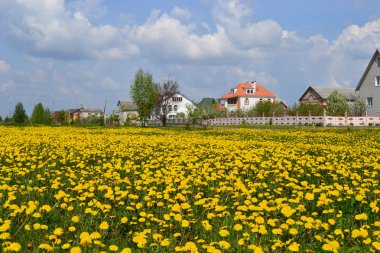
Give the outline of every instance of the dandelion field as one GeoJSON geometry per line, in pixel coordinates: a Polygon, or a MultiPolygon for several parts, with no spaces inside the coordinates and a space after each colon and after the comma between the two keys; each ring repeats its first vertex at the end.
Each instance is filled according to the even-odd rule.
{"type": "Polygon", "coordinates": [[[4,252],[232,252],[380,252],[380,133],[379,129],[353,130],[228,130],[186,131],[165,129],[109,128],[0,127],[0,250],[4,252]]]}

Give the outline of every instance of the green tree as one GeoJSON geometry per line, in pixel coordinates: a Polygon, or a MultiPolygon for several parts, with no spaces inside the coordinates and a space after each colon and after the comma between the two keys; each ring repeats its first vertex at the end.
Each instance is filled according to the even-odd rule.
{"type": "Polygon", "coordinates": [[[46,116],[44,107],[43,107],[42,103],[39,103],[34,107],[31,118],[31,122],[34,124],[45,124],[46,120],[46,116]]]}
{"type": "Polygon", "coordinates": [[[305,103],[301,103],[303,104],[294,104],[292,107],[288,112],[288,114],[293,116],[297,115],[297,111],[299,116],[309,116],[309,114],[312,116],[319,116],[323,115],[323,107],[319,104],[305,103]]]}
{"type": "Polygon", "coordinates": [[[12,119],[14,123],[21,124],[26,123],[28,119],[28,117],[26,113],[22,103],[20,102],[18,102],[15,107],[14,113],[13,114],[12,119]]]}
{"type": "Polygon", "coordinates": [[[192,105],[187,105],[186,107],[187,111],[187,115],[185,120],[185,124],[188,129],[192,128],[191,127],[191,126],[194,127],[197,125],[201,125],[204,117],[204,112],[202,108],[198,108],[192,105]]]}
{"type": "Polygon", "coordinates": [[[344,116],[347,111],[347,114],[350,110],[349,104],[347,102],[344,96],[338,93],[339,92],[335,90],[328,96],[327,101],[327,115],[332,116],[344,116]]]}
{"type": "Polygon", "coordinates": [[[70,120],[70,113],[69,111],[61,110],[56,114],[56,116],[54,120],[58,123],[68,125],[70,120]]]}
{"type": "Polygon", "coordinates": [[[134,81],[131,86],[130,90],[132,97],[133,102],[136,104],[140,122],[142,126],[146,125],[147,121],[153,110],[157,100],[158,94],[156,86],[153,81],[153,77],[149,72],[145,73],[141,68],[136,72],[134,81]]]}
{"type": "Polygon", "coordinates": [[[45,108],[44,112],[45,118],[45,122],[42,124],[50,125],[51,125],[51,124],[53,120],[52,114],[49,108],[45,108]]]}
{"type": "Polygon", "coordinates": [[[256,116],[261,117],[264,115],[264,116],[269,117],[267,116],[272,116],[271,112],[272,102],[270,101],[263,101],[265,102],[260,102],[256,104],[254,109],[256,116]]]}
{"type": "Polygon", "coordinates": [[[0,123],[4,122],[3,121],[2,117],[0,115],[0,123]]]}
{"type": "Polygon", "coordinates": [[[353,116],[365,116],[368,107],[366,102],[364,98],[362,97],[357,97],[352,106],[351,111],[353,116]]]}

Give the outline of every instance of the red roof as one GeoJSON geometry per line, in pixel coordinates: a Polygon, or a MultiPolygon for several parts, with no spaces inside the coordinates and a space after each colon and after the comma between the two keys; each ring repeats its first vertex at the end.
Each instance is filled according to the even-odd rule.
{"type": "Polygon", "coordinates": [[[275,94],[271,92],[260,85],[256,83],[256,84],[249,82],[245,82],[247,83],[241,83],[237,85],[234,89],[238,89],[233,93],[231,92],[227,93],[221,97],[221,99],[225,99],[237,97],[260,97],[271,98],[275,98],[275,94]],[[254,89],[254,85],[256,88],[253,93],[248,94],[245,89],[254,89]]]}

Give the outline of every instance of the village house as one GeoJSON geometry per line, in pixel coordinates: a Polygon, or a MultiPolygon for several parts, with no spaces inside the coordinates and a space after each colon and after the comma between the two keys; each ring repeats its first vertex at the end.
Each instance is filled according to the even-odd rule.
{"type": "Polygon", "coordinates": [[[133,102],[129,101],[123,101],[119,100],[117,106],[117,107],[114,112],[118,117],[119,123],[119,125],[122,125],[127,124],[127,125],[131,124],[133,125],[137,123],[138,118],[138,114],[137,107],[133,102]]]}
{"type": "Polygon", "coordinates": [[[174,95],[168,105],[168,113],[167,118],[169,119],[173,119],[179,117],[177,116],[183,114],[181,115],[187,116],[188,114],[188,107],[195,107],[195,104],[189,99],[183,95],[178,93],[174,95]]]}
{"type": "Polygon", "coordinates": [[[80,108],[74,109],[69,109],[70,115],[70,121],[73,122],[79,121],[81,122],[84,120],[91,118],[97,118],[99,119],[104,117],[104,114],[102,110],[100,109],[93,109],[81,107],[80,108]]]}
{"type": "Polygon", "coordinates": [[[322,107],[326,107],[327,103],[327,99],[332,92],[336,91],[344,97],[349,104],[352,104],[356,99],[358,95],[353,88],[328,87],[321,87],[309,86],[299,100],[300,104],[307,103],[314,104],[318,104],[322,106],[322,107]]]}
{"type": "Polygon", "coordinates": [[[231,89],[229,93],[224,94],[219,100],[219,103],[222,107],[222,109],[227,109],[228,111],[241,110],[247,111],[253,108],[258,103],[266,101],[274,102],[276,97],[275,94],[253,81],[254,82],[247,82],[238,84],[237,86],[231,89]]]}
{"type": "Polygon", "coordinates": [[[380,116],[380,53],[379,49],[376,49],[359,82],[357,85],[355,90],[359,93],[360,97],[362,97],[366,100],[368,108],[367,113],[368,116],[380,116]]]}

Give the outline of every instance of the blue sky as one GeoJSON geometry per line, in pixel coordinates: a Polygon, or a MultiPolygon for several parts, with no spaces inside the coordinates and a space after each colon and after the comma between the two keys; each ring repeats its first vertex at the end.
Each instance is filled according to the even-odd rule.
{"type": "Polygon", "coordinates": [[[380,47],[380,1],[376,0],[228,0],[140,0],[0,0],[0,91],[0,114],[3,118],[11,112],[18,101],[22,102],[30,115],[35,104],[39,102],[54,110],[72,108],[82,105],[89,108],[102,108],[107,98],[107,113],[115,109],[117,101],[130,99],[129,88],[138,67],[151,72],[156,82],[162,82],[169,77],[178,81],[182,93],[197,102],[203,97],[219,97],[240,82],[255,80],[291,105],[298,100],[309,85],[344,87],[355,87],[376,48],[380,47]]]}

